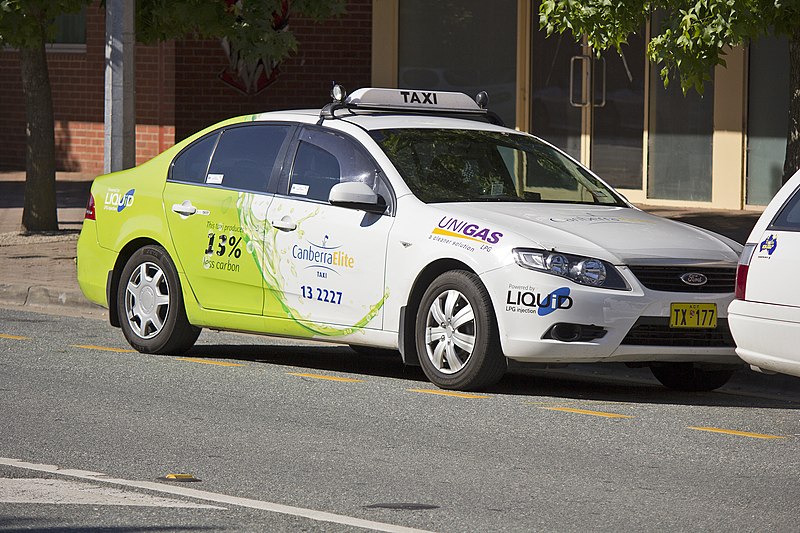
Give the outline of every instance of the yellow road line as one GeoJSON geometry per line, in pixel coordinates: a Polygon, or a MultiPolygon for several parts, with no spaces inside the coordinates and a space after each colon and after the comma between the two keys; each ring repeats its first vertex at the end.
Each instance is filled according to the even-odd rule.
{"type": "Polygon", "coordinates": [[[613,401],[580,400],[569,401],[568,399],[564,401],[532,401],[524,402],[528,405],[543,407],[560,407],[570,405],[592,405],[596,406],[600,405],[619,406],[630,405],[631,402],[613,401]]]}
{"type": "Polygon", "coordinates": [[[761,439],[783,439],[787,437],[772,435],[755,433],[709,427],[696,427],[690,426],[689,429],[733,435],[761,439]]]}
{"type": "Polygon", "coordinates": [[[14,340],[30,340],[30,337],[13,335],[5,334],[0,334],[0,338],[14,340]]]}
{"type": "Polygon", "coordinates": [[[561,407],[543,407],[543,409],[565,412],[601,417],[610,418],[635,418],[632,416],[605,412],[586,410],[573,408],[561,407]]]}
{"type": "Polygon", "coordinates": [[[121,353],[136,353],[136,350],[130,349],[117,348],[100,346],[92,345],[69,345],[72,347],[80,348],[84,349],[105,351],[121,353]]]}
{"type": "Polygon", "coordinates": [[[473,394],[456,392],[452,391],[429,389],[406,389],[410,392],[430,394],[446,396],[454,397],[475,399],[490,398],[490,396],[473,394]]]}
{"type": "Polygon", "coordinates": [[[326,380],[340,382],[364,382],[361,379],[347,378],[332,376],[314,374],[306,373],[294,373],[290,372],[289,375],[300,377],[305,377],[315,379],[326,380]]]}
{"type": "Polygon", "coordinates": [[[226,362],[209,360],[197,358],[177,358],[176,360],[180,361],[193,362],[203,364],[215,365],[220,366],[235,367],[246,366],[241,364],[226,362]]]}

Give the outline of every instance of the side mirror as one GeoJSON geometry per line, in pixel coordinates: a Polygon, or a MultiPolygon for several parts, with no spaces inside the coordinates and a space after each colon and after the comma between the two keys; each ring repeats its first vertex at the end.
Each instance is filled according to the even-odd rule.
{"type": "Polygon", "coordinates": [[[385,202],[370,186],[363,182],[344,182],[334,185],[331,189],[329,195],[329,203],[336,206],[362,210],[375,213],[382,213],[386,208],[385,202]]]}

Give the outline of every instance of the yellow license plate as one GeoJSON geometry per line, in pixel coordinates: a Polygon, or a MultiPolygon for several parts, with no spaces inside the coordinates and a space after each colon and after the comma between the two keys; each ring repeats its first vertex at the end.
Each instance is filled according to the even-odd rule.
{"type": "Polygon", "coordinates": [[[717,324],[717,305],[713,303],[672,303],[670,309],[670,328],[716,328],[717,324]]]}

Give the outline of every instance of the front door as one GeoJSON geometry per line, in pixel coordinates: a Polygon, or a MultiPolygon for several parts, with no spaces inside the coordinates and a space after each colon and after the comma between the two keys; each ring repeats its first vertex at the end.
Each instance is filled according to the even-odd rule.
{"type": "Polygon", "coordinates": [[[343,181],[364,181],[388,197],[376,169],[376,164],[356,142],[346,136],[326,130],[307,127],[299,137],[290,174],[283,188],[268,208],[267,262],[264,267],[269,271],[265,310],[266,316],[292,319],[316,334],[336,336],[354,333],[363,328],[381,329],[382,325],[383,305],[388,296],[384,276],[388,234],[394,219],[387,214],[373,214],[360,210],[335,206],[328,204],[328,193],[334,185],[343,181]]]}

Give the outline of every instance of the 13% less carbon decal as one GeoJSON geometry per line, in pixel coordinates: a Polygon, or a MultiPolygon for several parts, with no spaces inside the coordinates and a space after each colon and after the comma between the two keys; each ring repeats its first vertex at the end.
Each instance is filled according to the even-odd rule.
{"type": "Polygon", "coordinates": [[[242,238],[234,235],[219,234],[209,232],[208,237],[209,238],[207,247],[204,251],[205,256],[203,262],[205,268],[238,272],[240,268],[238,264],[231,262],[231,258],[238,259],[242,256],[242,251],[240,246],[242,238]],[[214,260],[214,255],[227,260],[214,260]]]}

